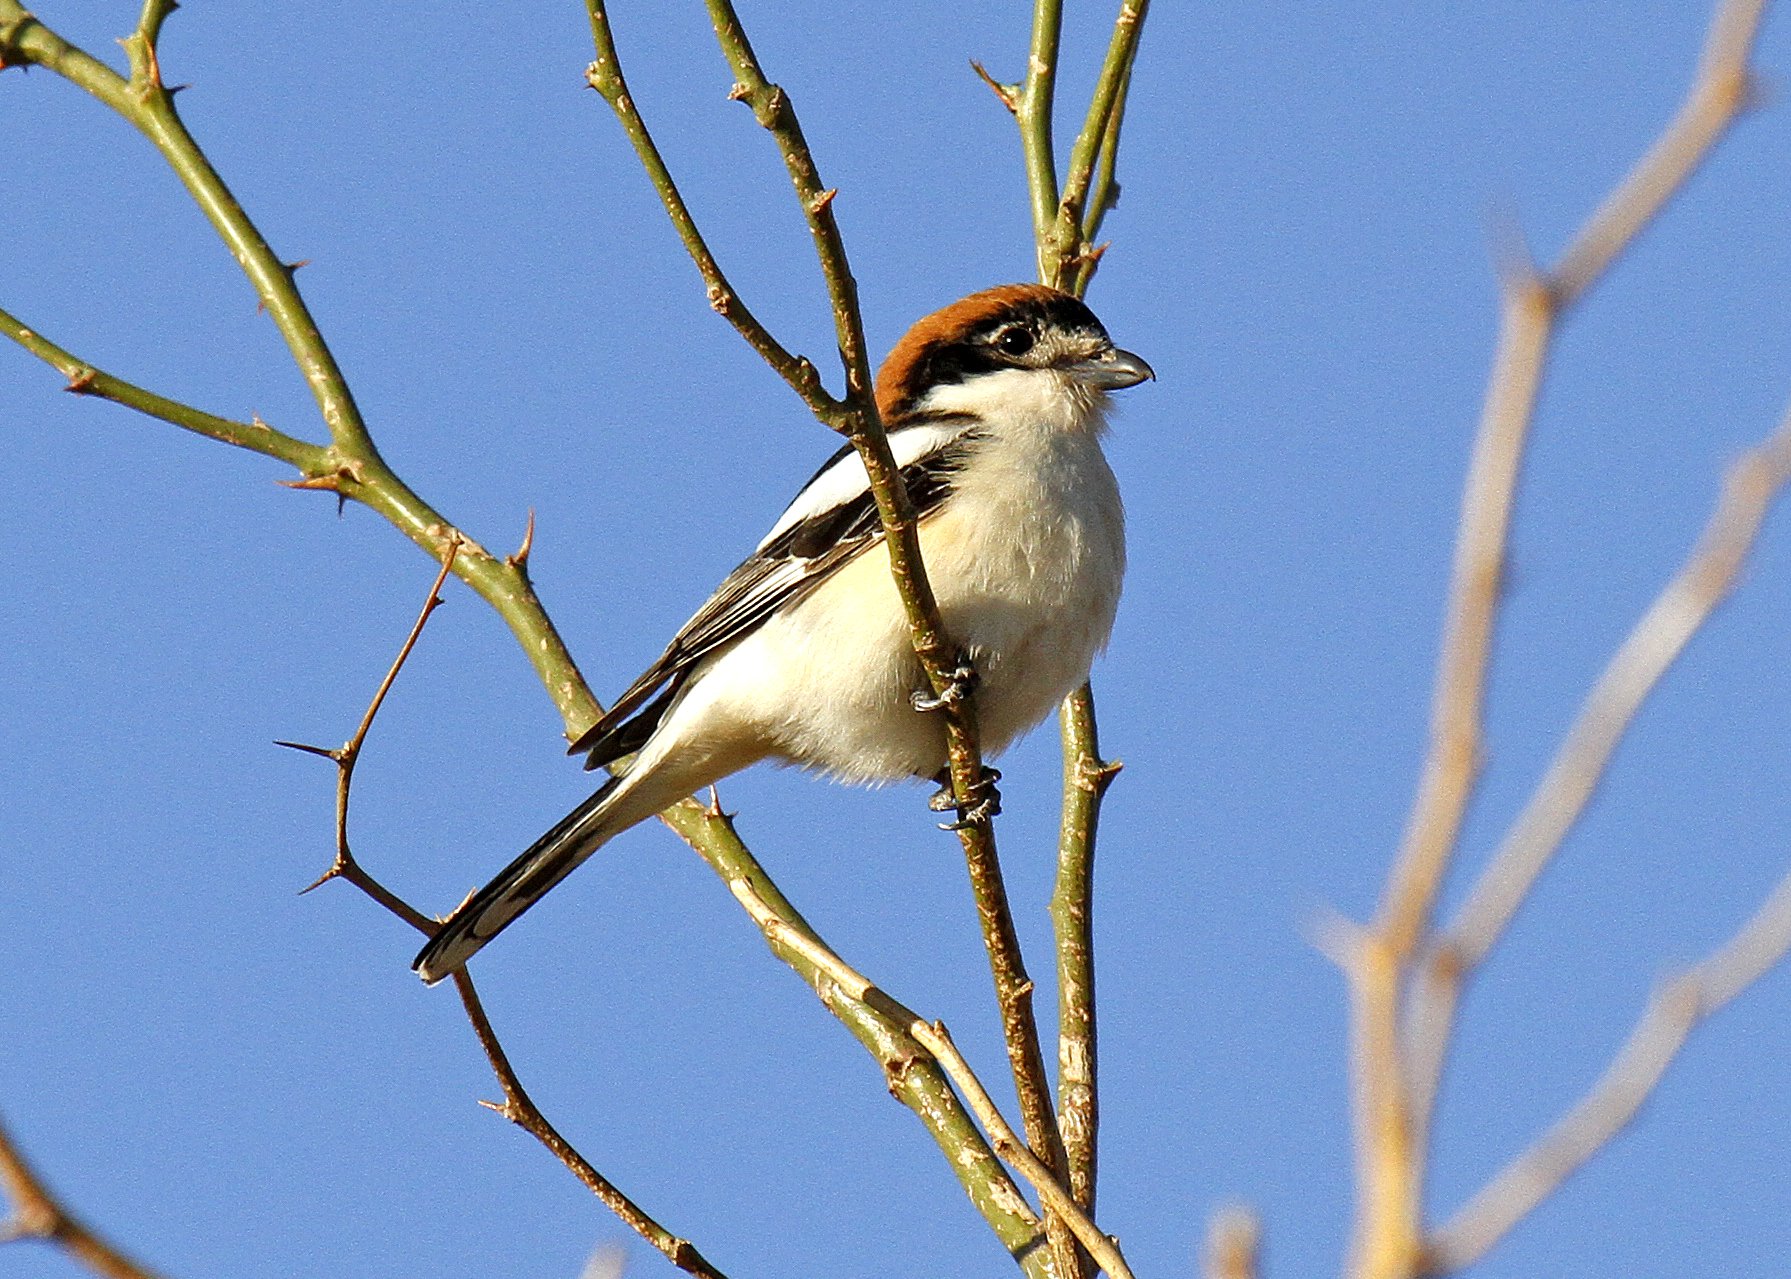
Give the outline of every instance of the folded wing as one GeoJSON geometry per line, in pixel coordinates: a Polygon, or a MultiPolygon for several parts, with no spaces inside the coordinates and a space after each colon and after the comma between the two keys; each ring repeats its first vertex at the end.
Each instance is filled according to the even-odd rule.
{"type": "MultiPolygon", "coordinates": [[[[814,474],[750,557],[733,570],[699,611],[683,626],[662,655],[621,696],[596,724],[571,744],[568,754],[587,754],[586,769],[600,768],[642,748],[698,664],[708,655],[751,632],[776,611],[792,603],[883,538],[882,528],[864,468],[852,446],[847,444],[814,474]]],[[[975,419],[960,415],[916,415],[891,428],[888,439],[917,518],[923,518],[943,502],[957,473],[976,442],[975,419]]]]}

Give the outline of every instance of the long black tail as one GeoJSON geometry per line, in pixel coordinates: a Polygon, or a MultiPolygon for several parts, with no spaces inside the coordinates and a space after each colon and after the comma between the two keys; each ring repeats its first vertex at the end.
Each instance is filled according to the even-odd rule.
{"type": "Polygon", "coordinates": [[[427,984],[433,984],[462,967],[469,958],[555,886],[615,832],[604,829],[603,810],[622,779],[612,778],[545,834],[456,911],[444,923],[411,964],[427,984]]]}

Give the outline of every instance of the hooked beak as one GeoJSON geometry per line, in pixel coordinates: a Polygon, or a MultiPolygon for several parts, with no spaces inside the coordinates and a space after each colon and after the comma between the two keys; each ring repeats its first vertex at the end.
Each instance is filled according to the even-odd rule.
{"type": "Polygon", "coordinates": [[[1127,388],[1155,378],[1154,369],[1138,355],[1110,346],[1097,355],[1068,366],[1066,371],[1084,384],[1103,391],[1127,388]]]}

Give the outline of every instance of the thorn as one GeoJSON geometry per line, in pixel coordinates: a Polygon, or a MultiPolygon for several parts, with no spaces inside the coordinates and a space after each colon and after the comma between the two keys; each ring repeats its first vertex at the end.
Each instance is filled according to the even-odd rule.
{"type": "Polygon", "coordinates": [[[311,263],[311,259],[307,258],[288,263],[282,263],[283,267],[289,275],[295,274],[299,270],[311,263]]]}
{"type": "Polygon", "coordinates": [[[1006,109],[1012,114],[1017,115],[1020,85],[1003,83],[995,79],[980,61],[972,59],[970,64],[975,73],[991,90],[1006,109]]]}
{"type": "Polygon", "coordinates": [[[1125,765],[1120,761],[1102,761],[1097,759],[1091,762],[1086,761],[1079,767],[1077,780],[1079,788],[1090,792],[1098,798],[1104,795],[1125,765]]]}
{"type": "Polygon", "coordinates": [[[479,1099],[477,1104],[480,1106],[499,1114],[508,1117],[506,1112],[507,1108],[506,1103],[495,1102],[485,1099],[479,1099]]]}
{"type": "Polygon", "coordinates": [[[837,189],[828,189],[821,192],[805,206],[811,216],[817,216],[827,210],[838,194],[837,189]]]}
{"type": "Polygon", "coordinates": [[[343,748],[324,748],[309,744],[284,740],[275,740],[275,745],[328,759],[340,764],[344,753],[343,748]]]}
{"type": "Polygon", "coordinates": [[[339,858],[336,862],[311,883],[299,891],[300,896],[306,895],[333,879],[339,877],[344,873],[345,865],[339,858]]]}
{"type": "Polygon", "coordinates": [[[171,86],[167,86],[164,91],[167,96],[171,98],[191,87],[189,83],[182,83],[171,86]]]}
{"type": "Polygon", "coordinates": [[[83,367],[80,372],[72,376],[67,384],[63,389],[67,392],[78,395],[90,394],[97,379],[97,371],[91,367],[83,367]]]}
{"type": "Polygon", "coordinates": [[[324,490],[336,492],[340,495],[342,482],[357,483],[361,481],[361,474],[357,466],[352,464],[339,465],[331,472],[294,481],[276,481],[282,486],[295,489],[310,490],[324,490]]]}
{"type": "Polygon", "coordinates": [[[252,427],[262,430],[271,430],[272,428],[256,413],[252,412],[250,423],[252,427]]]}
{"type": "Polygon", "coordinates": [[[505,563],[512,568],[525,572],[532,549],[532,544],[535,531],[535,511],[530,507],[524,536],[518,550],[506,558],[505,563]]]}
{"type": "Polygon", "coordinates": [[[717,787],[712,783],[709,787],[710,798],[706,816],[712,820],[730,820],[733,815],[724,812],[722,808],[717,787]]]}

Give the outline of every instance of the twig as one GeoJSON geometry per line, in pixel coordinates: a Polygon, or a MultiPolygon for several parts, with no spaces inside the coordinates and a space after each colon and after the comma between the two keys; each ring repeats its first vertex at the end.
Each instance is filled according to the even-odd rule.
{"type": "Polygon", "coordinates": [[[1059,714],[1064,766],[1063,799],[1056,881],[1051,903],[1056,943],[1059,1009],[1058,1112],[1065,1145],[1069,1182],[1079,1206],[1091,1212],[1096,1204],[1099,1107],[1095,972],[1093,942],[1093,869],[1101,799],[1122,766],[1101,759],[1091,690],[1086,683],[1061,704],[1059,714]]]}
{"type": "Polygon", "coordinates": [[[1791,479],[1791,413],[1789,409],[1775,432],[1732,466],[1715,508],[1692,553],[1625,638],[1586,699],[1575,722],[1540,783],[1441,938],[1431,947],[1414,990],[1410,1028],[1415,1115],[1426,1124],[1434,1103],[1462,988],[1502,936],[1539,876],[1578,821],[1605,774],[1612,756],[1643,704],[1690,641],[1734,587],[1771,506],[1791,479]]]}
{"type": "Polygon", "coordinates": [[[160,395],[104,372],[39,334],[5,310],[0,310],[0,332],[69,378],[65,389],[72,393],[108,400],[196,433],[284,461],[308,474],[327,466],[327,450],[278,431],[257,419],[246,422],[221,417],[160,395]]]}
{"type": "Polygon", "coordinates": [[[13,1206],[10,1216],[0,1221],[0,1244],[31,1239],[43,1240],[60,1249],[70,1260],[107,1279],[159,1279],[158,1273],[116,1249],[67,1209],[30,1164],[2,1124],[0,1128],[0,1185],[13,1206]]]}
{"type": "Polygon", "coordinates": [[[1632,1121],[1694,1029],[1782,960],[1791,948],[1791,874],[1781,880],[1754,916],[1719,950],[1656,993],[1632,1033],[1596,1086],[1545,1135],[1496,1176],[1429,1240],[1424,1252],[1424,1273],[1440,1275],[1460,1270],[1481,1259],[1501,1238],[1632,1121]]]}
{"type": "MultiPolygon", "coordinates": [[[[1414,1079],[1414,1065],[1402,1052],[1399,1015],[1413,960],[1429,935],[1439,887],[1455,852],[1479,768],[1485,692],[1517,480],[1549,350],[1557,325],[1704,159],[1751,98],[1748,63],[1764,0],[1724,0],[1713,19],[1699,76],[1675,120],[1580,231],[1554,270],[1543,275],[1527,265],[1506,274],[1499,342],[1465,489],[1432,713],[1431,740],[1416,797],[1375,924],[1350,964],[1357,1112],[1359,1197],[1353,1272],[1362,1279],[1410,1274],[1417,1258],[1433,1079],[1414,1079]]],[[[1418,1071],[1440,1069],[1441,1047],[1429,1063],[1417,1063],[1418,1071]]]]}
{"type": "MultiPolygon", "coordinates": [[[[473,1029],[503,1090],[505,1101],[494,1108],[530,1133],[628,1225],[687,1273],[723,1279],[689,1241],[665,1229],[590,1164],[554,1127],[528,1096],[492,1029],[469,976],[463,970],[454,977],[473,1029]]],[[[919,1113],[946,1147],[958,1153],[953,1169],[998,1233],[1023,1259],[1037,1236],[1037,1223],[936,1073],[903,1067],[899,1083],[892,1068],[892,1088],[919,1113]]],[[[432,935],[438,926],[381,885],[352,855],[346,830],[353,769],[372,723],[440,600],[438,594],[452,566],[452,548],[417,618],[348,743],[335,750],[287,742],[282,744],[330,759],[337,764],[336,855],[331,867],[305,891],[337,877],[347,880],[423,934],[432,935]]],[[[780,908],[763,907],[779,930],[814,937],[807,925],[780,896],[736,836],[726,815],[688,802],[664,814],[666,821],[733,884],[757,881],[762,905],[768,897],[780,902],[780,908]]],[[[887,1045],[891,1035],[887,1019],[854,998],[829,1003],[837,1015],[862,1038],[887,1045]]],[[[897,1047],[882,1054],[885,1062],[909,1059],[912,1050],[897,1047]]]]}
{"type": "Polygon", "coordinates": [[[331,866],[302,891],[307,894],[336,877],[346,879],[411,926],[429,935],[435,930],[432,922],[380,883],[357,862],[351,850],[348,833],[350,800],[354,772],[368,733],[386,697],[403,668],[434,611],[444,603],[440,594],[459,550],[459,543],[451,541],[421,610],[373,696],[353,735],[343,746],[332,749],[291,741],[278,741],[278,745],[331,760],[337,767],[335,815],[335,853],[331,866]]]}
{"type": "MultiPolygon", "coordinates": [[[[916,516],[894,461],[878,413],[856,286],[832,207],[836,192],[824,187],[792,101],[783,89],[767,79],[731,0],[705,0],[719,44],[737,80],[730,96],[749,104],[756,121],[774,137],[808,225],[831,302],[846,388],[834,411],[817,414],[824,423],[847,435],[859,453],[877,503],[895,583],[908,617],[914,650],[936,695],[951,686],[965,656],[944,628],[919,550],[916,516]]],[[[971,700],[959,699],[942,710],[947,728],[952,784],[961,807],[967,807],[984,774],[971,700]]],[[[965,830],[964,843],[973,862],[994,863],[994,849],[985,821],[965,830]]],[[[602,0],[586,0],[594,12],[602,9],[602,0]]],[[[998,864],[980,873],[1000,876],[998,864]]],[[[1012,989],[1027,985],[1022,972],[1012,989]]],[[[990,945],[1001,950],[1005,944],[996,938],[990,945]]]]}
{"type": "Polygon", "coordinates": [[[484,1010],[469,973],[462,967],[451,975],[476,1036],[500,1084],[505,1099],[500,1103],[482,1103],[529,1133],[579,1178],[615,1215],[655,1247],[680,1270],[703,1279],[725,1279],[724,1275],[707,1261],[690,1241],[668,1231],[593,1167],[553,1126],[532,1100],[516,1074],[484,1010]]]}
{"type": "Polygon", "coordinates": [[[856,287],[832,207],[837,192],[824,187],[792,102],[781,87],[767,80],[731,0],[705,0],[718,43],[737,81],[730,96],[748,104],[756,120],[775,139],[808,225],[831,303],[847,389],[843,401],[860,421],[835,423],[835,429],[853,433],[863,430],[866,413],[874,420],[872,367],[862,327],[856,287]]]}
{"type": "Polygon", "coordinates": [[[600,0],[587,5],[597,57],[586,70],[586,81],[613,110],[663,204],[669,219],[703,278],[711,307],[728,320],[755,351],[786,381],[816,416],[831,423],[845,407],[826,392],[815,366],[807,358],[789,352],[764,327],[731,285],[702,235],[631,96],[615,46],[605,6],[600,0]]]}
{"type": "Polygon", "coordinates": [[[1062,287],[1085,287],[1098,256],[1093,253],[1091,239],[1097,233],[1113,193],[1112,174],[1124,112],[1125,97],[1150,0],[1122,0],[1102,70],[1091,98],[1085,122],[1075,142],[1049,236],[1046,281],[1062,287]],[[1104,185],[1092,203],[1088,198],[1099,165],[1105,175],[1104,185]]]}
{"type": "MultiPolygon", "coordinates": [[[[530,1133],[622,1220],[682,1270],[705,1279],[725,1279],[690,1242],[663,1227],[595,1169],[556,1129],[535,1105],[523,1087],[485,1013],[470,976],[462,968],[453,977],[472,1028],[504,1093],[504,1103],[490,1107],[530,1133]]],[[[396,916],[426,936],[434,935],[438,925],[381,884],[353,857],[348,836],[348,816],[354,770],[372,725],[434,611],[443,603],[439,593],[451,570],[460,544],[452,541],[416,619],[370,701],[352,737],[340,748],[330,749],[288,741],[277,744],[332,760],[337,769],[335,854],[331,866],[303,891],[309,892],[334,878],[343,878],[396,916]]]]}
{"type": "Polygon", "coordinates": [[[1032,217],[1039,281],[1052,284],[1057,282],[1051,239],[1060,204],[1054,142],[1055,86],[1061,34],[1062,0],[1034,0],[1027,70],[1014,112],[1021,140],[1032,217]]]}
{"type": "Polygon", "coordinates": [[[771,939],[803,954],[806,959],[854,998],[876,1006],[887,1016],[896,1021],[942,1066],[992,1139],[996,1151],[1032,1184],[1052,1211],[1063,1217],[1079,1241],[1114,1279],[1130,1279],[1131,1273],[1113,1241],[1086,1215],[1063,1184],[1029,1150],[1002,1115],[978,1077],[956,1047],[943,1023],[926,1021],[864,978],[826,947],[807,936],[785,928],[748,881],[732,881],[728,887],[771,939]]]}

